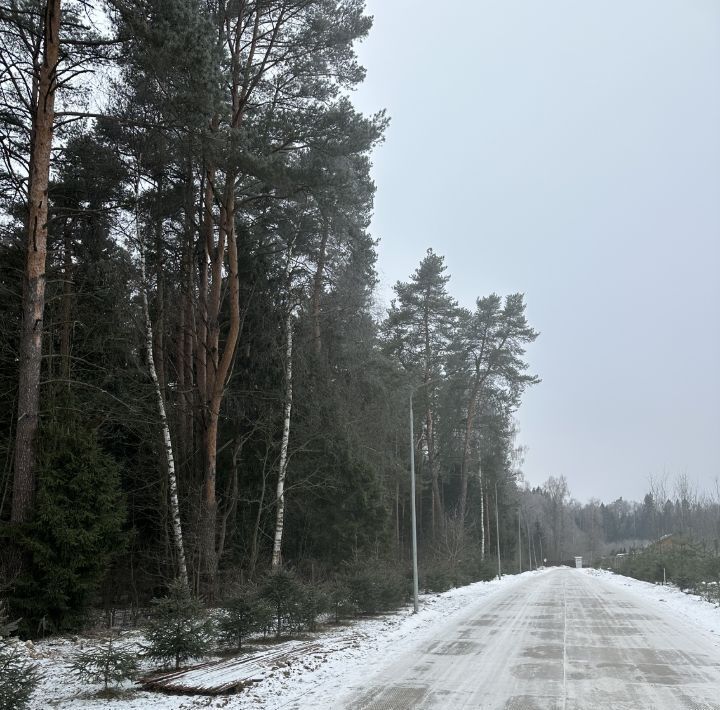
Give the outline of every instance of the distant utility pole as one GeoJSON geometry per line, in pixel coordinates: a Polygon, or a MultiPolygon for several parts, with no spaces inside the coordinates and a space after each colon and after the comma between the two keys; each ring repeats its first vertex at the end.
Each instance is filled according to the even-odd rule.
{"type": "Polygon", "coordinates": [[[502,574],[500,554],[500,543],[499,526],[498,503],[497,482],[495,482],[495,502],[496,524],[497,552],[498,576],[499,579],[502,579],[502,574]]]}
{"type": "MultiPolygon", "coordinates": [[[[526,526],[527,538],[528,550],[529,570],[532,571],[533,563],[533,559],[531,543],[531,537],[530,532],[529,521],[530,520],[526,519],[526,526]]],[[[536,566],[537,568],[537,561],[536,566]]]]}
{"type": "Polygon", "coordinates": [[[521,513],[519,508],[518,511],[518,539],[517,546],[518,544],[519,561],[518,572],[522,574],[522,551],[521,528],[521,513]]]}
{"type": "Polygon", "coordinates": [[[412,542],[413,591],[413,613],[417,614],[419,606],[418,598],[419,594],[418,585],[417,538],[415,475],[414,454],[414,433],[413,429],[414,425],[413,408],[413,390],[411,390],[409,401],[410,448],[411,508],[412,542]]]}

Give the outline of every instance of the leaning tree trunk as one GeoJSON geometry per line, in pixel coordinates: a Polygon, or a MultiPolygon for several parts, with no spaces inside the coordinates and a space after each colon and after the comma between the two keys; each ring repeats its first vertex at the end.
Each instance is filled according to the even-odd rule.
{"type": "Polygon", "coordinates": [[[141,290],[141,298],[145,323],[146,347],[148,362],[148,367],[155,391],[163,436],[168,476],[173,545],[177,556],[178,575],[184,586],[188,589],[188,578],[182,531],[174,456],[171,438],[162,389],[155,364],[153,331],[148,299],[145,254],[144,246],[140,235],[138,215],[136,210],[136,235],[139,247],[142,285],[141,290]]]}
{"type": "Polygon", "coordinates": [[[292,309],[289,309],[286,321],[286,360],[285,367],[286,391],[284,413],[283,428],[281,444],[277,490],[277,503],[275,532],[272,559],[272,569],[281,566],[281,549],[284,525],[285,497],[284,491],[287,468],[287,458],[291,416],[293,391],[292,378],[293,336],[292,327],[292,309]]]}
{"type": "Polygon", "coordinates": [[[43,57],[37,71],[37,90],[33,116],[29,168],[29,211],[28,215],[26,265],[23,298],[23,317],[19,351],[18,402],[11,523],[23,523],[29,520],[33,511],[35,488],[35,454],[38,423],[40,373],[41,369],[44,304],[45,300],[49,174],[53,132],[56,76],[59,54],[59,37],[61,6],[60,0],[47,0],[44,13],[43,57]]]}

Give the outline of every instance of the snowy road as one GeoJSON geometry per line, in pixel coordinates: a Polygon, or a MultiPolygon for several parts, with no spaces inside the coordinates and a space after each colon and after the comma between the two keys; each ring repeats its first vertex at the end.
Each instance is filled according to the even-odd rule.
{"type": "Polygon", "coordinates": [[[549,710],[604,709],[623,710],[720,710],[720,651],[716,638],[678,618],[667,605],[646,599],[628,589],[576,570],[560,569],[522,581],[503,594],[480,600],[437,629],[437,634],[382,665],[384,669],[359,686],[352,687],[342,700],[335,699],[331,706],[359,710],[447,709],[466,708],[549,710]]]}

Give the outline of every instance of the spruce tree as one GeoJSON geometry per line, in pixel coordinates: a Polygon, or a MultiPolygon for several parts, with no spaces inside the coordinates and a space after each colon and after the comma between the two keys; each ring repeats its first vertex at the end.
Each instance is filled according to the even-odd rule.
{"type": "Polygon", "coordinates": [[[12,637],[17,629],[17,622],[9,622],[4,604],[0,601],[0,710],[24,710],[29,707],[31,696],[40,679],[38,672],[34,665],[29,662],[22,646],[17,640],[12,637]]]}
{"type": "Polygon", "coordinates": [[[147,643],[146,656],[151,659],[163,662],[173,661],[177,670],[182,662],[194,658],[200,658],[208,652],[213,636],[213,625],[200,601],[193,597],[182,580],[176,579],[170,584],[167,595],[162,598],[153,600],[154,613],[146,632],[147,643]]]}
{"type": "Polygon", "coordinates": [[[252,634],[266,629],[272,621],[273,611],[266,601],[260,598],[255,590],[249,590],[241,593],[231,599],[224,605],[223,614],[219,622],[219,629],[221,637],[228,643],[241,650],[243,639],[252,634]]]}
{"type": "Polygon", "coordinates": [[[25,629],[32,634],[53,630],[58,631],[77,627],[89,605],[94,601],[96,591],[112,560],[122,549],[124,539],[122,528],[125,518],[125,505],[120,488],[120,472],[114,460],[99,447],[94,433],[77,421],[65,423],[51,422],[42,431],[42,447],[38,462],[38,487],[34,520],[18,534],[17,540],[31,555],[32,562],[17,581],[10,600],[13,607],[22,616],[25,629]]]}
{"type": "Polygon", "coordinates": [[[103,693],[108,694],[111,685],[116,685],[125,680],[133,678],[138,669],[138,656],[137,649],[125,644],[120,643],[119,639],[111,634],[103,643],[77,653],[70,664],[70,669],[80,680],[90,683],[103,683],[103,693]]]}
{"type": "Polygon", "coordinates": [[[281,637],[284,624],[292,614],[296,611],[302,597],[302,587],[293,573],[282,569],[277,569],[266,575],[260,590],[261,597],[273,608],[275,614],[277,639],[281,637]]]}

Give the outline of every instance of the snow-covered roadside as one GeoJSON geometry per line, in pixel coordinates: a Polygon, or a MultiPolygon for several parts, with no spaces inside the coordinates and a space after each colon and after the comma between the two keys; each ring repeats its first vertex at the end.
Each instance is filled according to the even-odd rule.
{"type": "Polygon", "coordinates": [[[96,710],[110,708],[117,710],[187,710],[195,708],[226,708],[233,710],[262,707],[269,709],[310,708],[339,696],[350,685],[357,684],[383,665],[388,657],[420,642],[437,631],[437,624],[466,608],[468,604],[503,593],[539,574],[546,574],[550,570],[510,576],[488,582],[480,582],[440,594],[422,595],[420,612],[414,616],[409,607],[387,616],[360,620],[348,626],[322,633],[313,639],[320,648],[297,663],[272,669],[261,682],[236,695],[215,697],[165,695],[130,689],[124,697],[110,700],[93,697],[99,687],[80,683],[69,674],[66,665],[79,645],[68,639],[53,639],[37,644],[38,664],[44,677],[40,687],[33,699],[32,707],[37,709],[64,708],[71,710],[96,710]]]}
{"type": "Polygon", "coordinates": [[[665,612],[670,608],[677,616],[697,627],[699,631],[706,632],[712,636],[714,644],[720,648],[720,608],[699,596],[684,592],[673,585],[661,585],[638,580],[608,571],[587,568],[583,570],[585,574],[602,579],[610,583],[620,586],[643,599],[649,607],[664,608],[665,612]]]}
{"type": "Polygon", "coordinates": [[[313,673],[304,673],[288,678],[280,675],[244,696],[239,696],[226,707],[244,709],[262,703],[262,707],[275,710],[301,708],[327,707],[350,686],[358,685],[370,675],[382,668],[390,655],[398,655],[436,633],[438,623],[450,619],[470,604],[503,593],[537,575],[547,573],[546,570],[505,577],[487,582],[480,582],[439,594],[421,596],[421,607],[417,615],[412,615],[410,608],[385,618],[361,621],[353,629],[361,636],[357,646],[327,657],[313,673]]]}
{"type": "MultiPolygon", "coordinates": [[[[287,664],[281,662],[267,669],[261,682],[236,695],[216,697],[170,695],[147,692],[129,686],[127,695],[117,699],[103,700],[92,695],[99,688],[80,683],[69,675],[66,665],[80,646],[70,639],[53,639],[36,644],[34,652],[45,678],[31,705],[33,709],[67,708],[71,710],[94,710],[110,708],[114,710],[194,710],[198,708],[227,708],[231,710],[246,710],[260,707],[275,710],[303,710],[316,707],[331,707],[349,686],[359,686],[391,659],[423,643],[470,605],[511,591],[517,586],[539,575],[553,573],[551,569],[471,585],[440,594],[422,596],[420,613],[414,616],[409,608],[381,617],[359,620],[345,627],[330,629],[312,637],[313,651],[287,664]]],[[[624,592],[638,597],[649,610],[669,611],[710,638],[713,644],[720,648],[720,609],[698,597],[684,593],[675,587],[655,585],[601,570],[586,569],[578,572],[596,578],[605,583],[622,588],[624,592]]],[[[301,642],[286,643],[288,648],[301,642]]]]}

